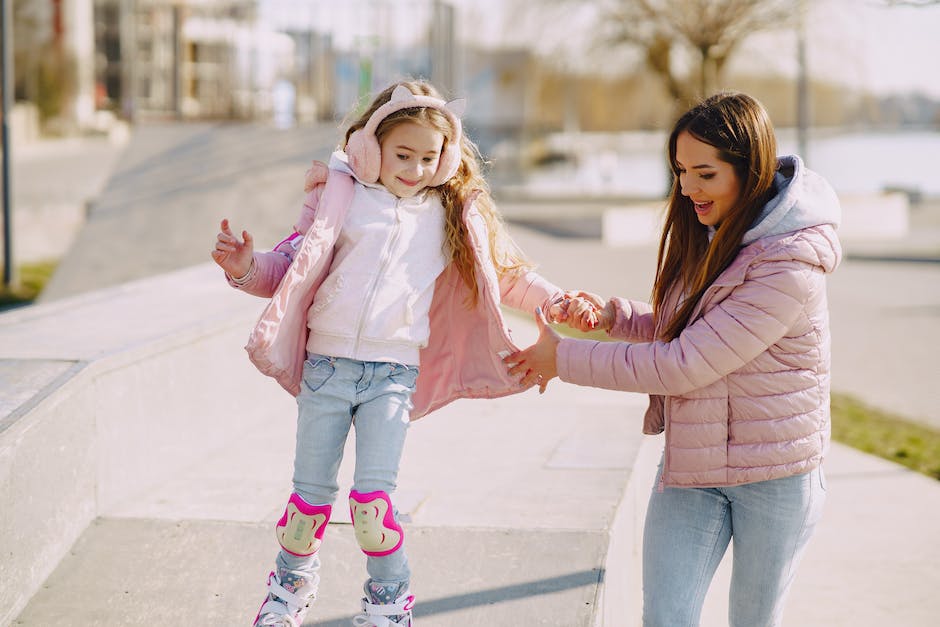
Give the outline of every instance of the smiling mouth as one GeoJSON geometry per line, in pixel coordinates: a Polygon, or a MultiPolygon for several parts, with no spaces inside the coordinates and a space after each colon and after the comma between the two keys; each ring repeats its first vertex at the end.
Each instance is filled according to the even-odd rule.
{"type": "Polygon", "coordinates": [[[694,206],[694,210],[695,210],[697,214],[702,214],[706,213],[710,210],[713,205],[712,201],[698,203],[693,201],[694,206]]]}
{"type": "Polygon", "coordinates": [[[416,185],[420,182],[418,180],[412,181],[399,177],[398,180],[405,185],[410,187],[416,185]]]}

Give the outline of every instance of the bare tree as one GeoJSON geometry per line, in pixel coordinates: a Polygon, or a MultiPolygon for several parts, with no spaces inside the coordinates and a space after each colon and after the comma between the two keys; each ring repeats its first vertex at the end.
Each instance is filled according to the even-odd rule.
{"type": "MultiPolygon", "coordinates": [[[[560,12],[580,10],[589,5],[594,11],[595,18],[591,38],[594,52],[609,51],[613,48],[628,47],[638,51],[646,67],[661,79],[669,95],[678,103],[687,103],[715,90],[721,83],[722,75],[727,63],[748,36],[757,32],[794,27],[797,16],[793,2],[786,0],[591,0],[587,2],[572,0],[549,0],[556,10],[553,19],[557,21],[560,12]]],[[[544,14],[546,6],[541,5],[539,12],[544,14]]]]}

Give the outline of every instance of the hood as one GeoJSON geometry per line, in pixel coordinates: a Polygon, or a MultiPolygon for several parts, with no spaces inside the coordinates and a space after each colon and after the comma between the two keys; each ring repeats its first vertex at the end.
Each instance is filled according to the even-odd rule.
{"type": "Polygon", "coordinates": [[[825,179],[816,173],[806,168],[801,159],[794,155],[778,157],[778,168],[774,182],[777,193],[765,206],[752,226],[743,236],[742,245],[747,245],[761,238],[779,235],[816,226],[829,225],[834,229],[838,227],[841,219],[841,207],[835,192],[825,179]]]}
{"type": "Polygon", "coordinates": [[[336,150],[331,154],[328,165],[329,169],[339,171],[348,174],[361,183],[364,184],[354,173],[348,163],[348,157],[344,151],[336,150]]]}

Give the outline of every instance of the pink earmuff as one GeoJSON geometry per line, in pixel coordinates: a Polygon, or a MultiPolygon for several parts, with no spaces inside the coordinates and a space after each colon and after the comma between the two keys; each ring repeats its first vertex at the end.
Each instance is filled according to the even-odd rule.
{"type": "Polygon", "coordinates": [[[350,167],[359,179],[371,184],[378,180],[380,171],[381,151],[375,132],[379,124],[393,112],[408,108],[425,107],[437,109],[446,116],[454,129],[454,137],[445,144],[440,157],[437,170],[428,186],[434,187],[442,184],[454,176],[460,164],[462,125],[459,117],[463,112],[465,100],[461,99],[448,102],[428,96],[416,95],[403,85],[399,85],[393,91],[389,101],[381,106],[372,114],[364,127],[353,132],[347,141],[346,150],[350,167]]]}

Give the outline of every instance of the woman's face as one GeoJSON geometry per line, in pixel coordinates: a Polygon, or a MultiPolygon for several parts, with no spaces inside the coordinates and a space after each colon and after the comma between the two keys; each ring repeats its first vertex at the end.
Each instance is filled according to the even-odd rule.
{"type": "Polygon", "coordinates": [[[720,159],[716,148],[697,139],[685,130],[676,137],[676,162],[681,193],[692,201],[697,218],[703,225],[718,227],[725,216],[729,214],[736,204],[741,192],[741,183],[732,165],[720,159]]]}
{"type": "Polygon", "coordinates": [[[404,122],[395,126],[381,140],[381,156],[379,180],[390,192],[401,198],[408,198],[416,195],[428,185],[436,173],[445,137],[441,132],[414,122],[404,122]]]}

